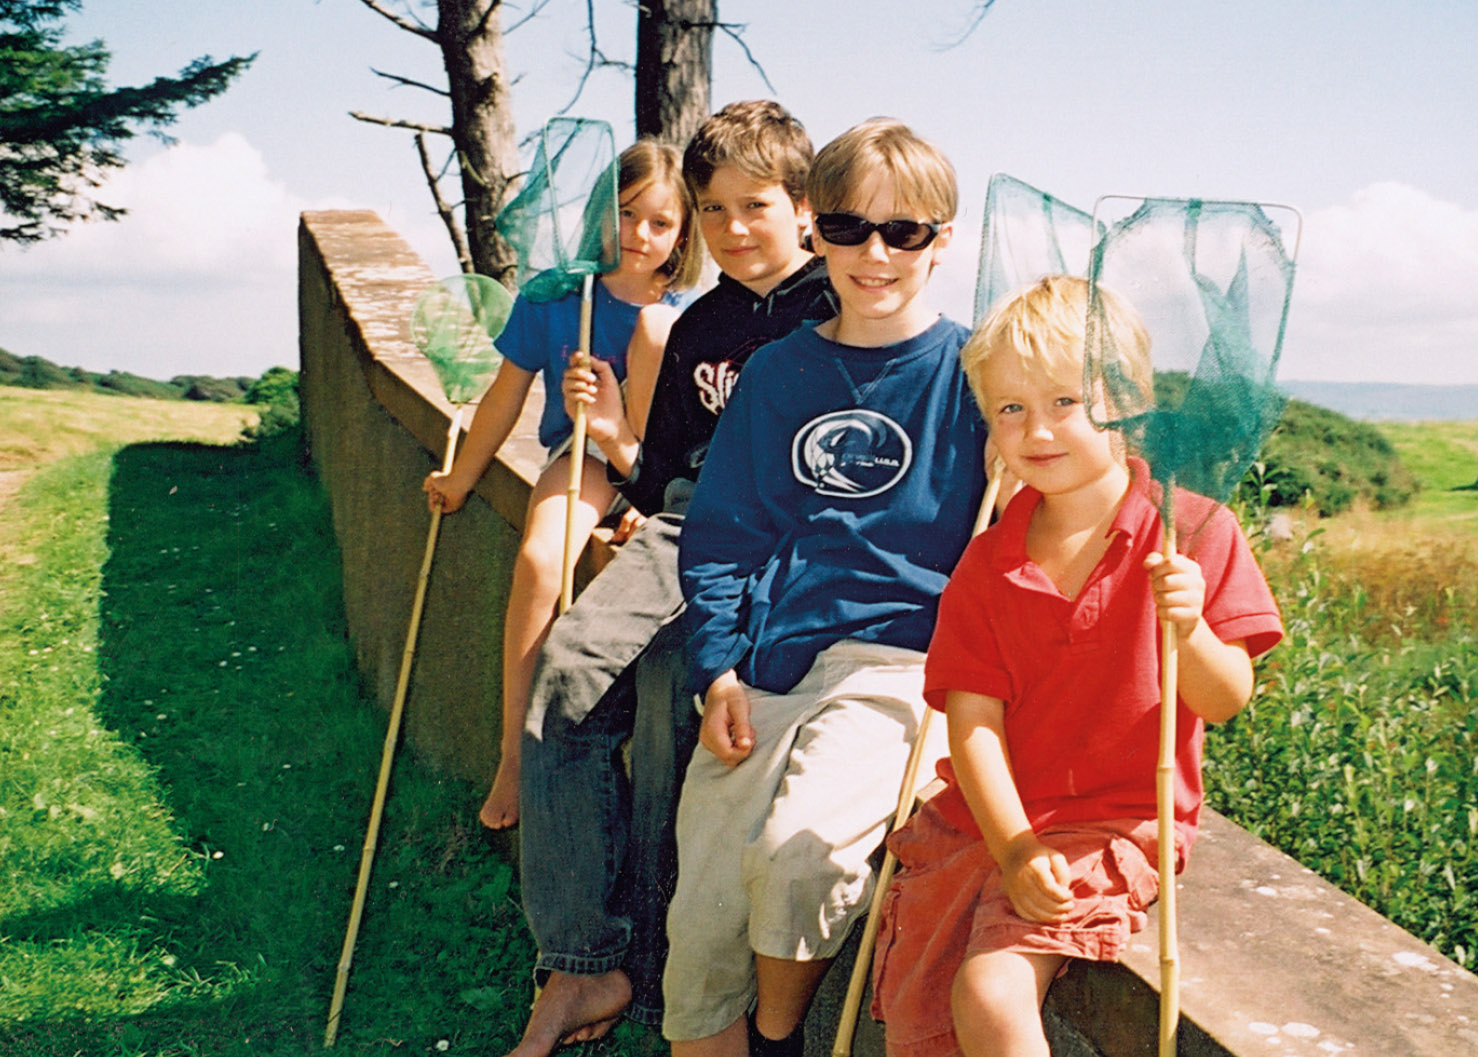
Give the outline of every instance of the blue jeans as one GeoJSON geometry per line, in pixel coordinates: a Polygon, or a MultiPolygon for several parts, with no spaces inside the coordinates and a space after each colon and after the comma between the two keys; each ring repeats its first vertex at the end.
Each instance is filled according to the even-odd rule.
{"type": "Polygon", "coordinates": [[[535,971],[595,976],[621,967],[632,981],[633,999],[627,1015],[645,1024],[661,1021],[661,975],[666,957],[665,915],[676,881],[676,856],[673,830],[678,789],[697,738],[699,718],[684,687],[686,673],[677,564],[678,516],[660,515],[648,521],[555,623],[537,662],[522,744],[519,828],[522,896],[526,916],[540,952],[535,971]],[[630,739],[630,775],[624,766],[622,745],[630,739]]]}

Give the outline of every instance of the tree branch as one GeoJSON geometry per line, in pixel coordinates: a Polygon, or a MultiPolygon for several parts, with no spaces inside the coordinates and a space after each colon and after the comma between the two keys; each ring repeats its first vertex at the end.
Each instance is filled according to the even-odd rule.
{"type": "Polygon", "coordinates": [[[580,77],[575,91],[570,101],[555,113],[563,115],[568,112],[579,99],[591,74],[598,68],[614,68],[629,72],[633,69],[632,64],[623,61],[608,59],[598,46],[594,19],[593,0],[586,0],[587,20],[587,34],[589,41],[589,48],[585,68],[580,77]]]}
{"type": "Polygon", "coordinates": [[[452,128],[443,126],[436,126],[396,119],[380,117],[357,111],[350,111],[350,116],[358,120],[390,127],[401,128],[453,137],[454,133],[452,128]]]}
{"type": "Polygon", "coordinates": [[[440,88],[371,67],[371,72],[378,76],[405,86],[423,89],[443,97],[449,97],[450,93],[446,88],[440,88]]]}
{"type": "Polygon", "coordinates": [[[517,29],[537,16],[548,4],[550,0],[538,0],[527,13],[509,26],[505,27],[503,31],[505,36],[517,29]]]}
{"type": "Polygon", "coordinates": [[[994,0],[980,0],[975,5],[970,15],[968,24],[953,41],[938,47],[938,50],[949,50],[962,44],[980,26],[993,4],[994,0]]]}
{"type": "Polygon", "coordinates": [[[464,232],[457,223],[454,213],[442,196],[439,189],[438,176],[433,170],[426,144],[426,132],[416,132],[415,141],[422,168],[437,211],[441,218],[451,240],[462,271],[469,275],[476,271],[464,232]]]}
{"type": "Polygon", "coordinates": [[[429,40],[436,41],[437,37],[433,29],[416,21],[412,21],[397,14],[385,6],[378,0],[360,0],[364,5],[382,16],[403,30],[429,40]]]}
{"type": "Polygon", "coordinates": [[[778,94],[762,66],[753,54],[742,36],[743,31],[748,28],[746,24],[728,23],[715,23],[712,27],[722,31],[740,46],[752,68],[758,73],[769,91],[773,94],[778,94]]]}

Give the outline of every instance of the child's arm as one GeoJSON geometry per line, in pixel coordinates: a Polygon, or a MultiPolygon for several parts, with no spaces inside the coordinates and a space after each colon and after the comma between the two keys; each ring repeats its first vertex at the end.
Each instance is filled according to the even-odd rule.
{"type": "Polygon", "coordinates": [[[505,358],[489,388],[480,401],[465,439],[460,447],[451,471],[445,475],[437,470],[428,475],[423,483],[430,510],[440,508],[444,514],[455,512],[462,507],[468,494],[486,471],[517,422],[535,375],[505,358]]]}
{"type": "Polygon", "coordinates": [[[1252,664],[1243,641],[1222,642],[1203,619],[1206,596],[1206,584],[1199,564],[1183,553],[1168,559],[1159,554],[1151,554],[1144,563],[1151,577],[1160,620],[1169,620],[1178,631],[1178,693],[1189,708],[1207,722],[1222,722],[1236,715],[1249,702],[1254,684],[1252,664]]]}
{"type": "Polygon", "coordinates": [[[701,744],[728,766],[735,766],[747,758],[753,748],[754,732],[749,720],[749,701],[736,673],[731,669],[715,679],[704,695],[704,709],[699,738],[701,744]]]}
{"type": "Polygon", "coordinates": [[[562,384],[566,412],[573,420],[577,405],[585,405],[587,436],[598,445],[616,471],[624,477],[630,474],[640,451],[640,441],[629,423],[619,384],[610,365],[592,357],[588,367],[571,366],[566,370],[562,384]]]}
{"type": "Polygon", "coordinates": [[[1042,922],[1062,921],[1069,913],[1073,904],[1066,858],[1037,839],[1026,814],[1014,781],[1004,733],[1004,704],[1000,699],[962,691],[949,691],[946,702],[950,755],[959,784],[992,857],[1002,869],[1003,885],[1016,913],[1026,920],[1042,922]]]}
{"type": "Polygon", "coordinates": [[[639,314],[627,352],[626,417],[637,439],[644,438],[653,395],[670,331],[680,312],[675,306],[659,303],[645,306],[639,314]]]}

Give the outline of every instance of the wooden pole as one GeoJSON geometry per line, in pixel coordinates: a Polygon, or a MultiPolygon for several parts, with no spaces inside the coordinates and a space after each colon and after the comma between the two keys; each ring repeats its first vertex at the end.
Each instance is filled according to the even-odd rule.
{"type": "MultiPolygon", "coordinates": [[[[1174,624],[1167,620],[1161,622],[1162,655],[1160,744],[1156,778],[1158,834],[1160,983],[1159,1057],[1175,1057],[1179,1015],[1179,977],[1176,892],[1175,803],[1176,741],[1178,678],[1178,635],[1174,624]]],[[[1176,553],[1176,534],[1172,516],[1165,518],[1165,558],[1173,558],[1176,553]]],[[[1171,485],[1166,484],[1167,510],[1171,485]]]]}
{"type": "MultiPolygon", "coordinates": [[[[862,998],[880,924],[879,909],[896,867],[896,858],[891,850],[886,850],[870,901],[864,928],[839,1019],[832,1053],[834,1057],[850,1057],[862,998]]],[[[898,802],[890,833],[904,825],[913,809],[917,779],[933,710],[926,707],[915,737],[901,785],[898,802]]],[[[1001,486],[1001,462],[998,458],[991,464],[985,496],[976,520],[975,533],[982,531],[989,523],[1001,486]]]]}
{"type": "MultiPolygon", "coordinates": [[[[586,418],[584,404],[577,404],[575,408],[570,455],[570,473],[567,491],[567,505],[559,607],[561,613],[569,608],[573,600],[574,569],[579,550],[576,534],[576,507],[579,499],[586,444],[586,418]]],[[[572,359],[572,363],[588,365],[591,341],[594,274],[586,274],[583,285],[580,318],[579,348],[572,359]]]]}
{"type": "MultiPolygon", "coordinates": [[[[339,962],[324,1040],[324,1048],[332,1048],[335,1044],[346,987],[366,897],[406,696],[414,654],[442,513],[439,507],[433,510],[417,584],[395,693],[382,752],[380,768],[362,851],[356,888],[339,962]]],[[[443,474],[451,472],[464,408],[457,406],[450,425],[442,470],[443,474]]]]}

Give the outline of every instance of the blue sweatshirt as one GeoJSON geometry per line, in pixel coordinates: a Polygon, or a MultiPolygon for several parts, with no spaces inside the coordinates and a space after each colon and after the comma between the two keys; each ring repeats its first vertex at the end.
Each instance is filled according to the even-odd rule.
{"type": "Polygon", "coordinates": [[[784,693],[800,681],[820,651],[845,638],[926,650],[932,632],[939,595],[968,540],[983,493],[983,453],[986,431],[959,364],[957,354],[969,331],[944,318],[914,339],[881,348],[842,346],[806,327],[755,352],[741,377],[715,433],[681,537],[680,560],[693,689],[702,694],[717,676],[733,667],[745,684],[784,693]]]}

